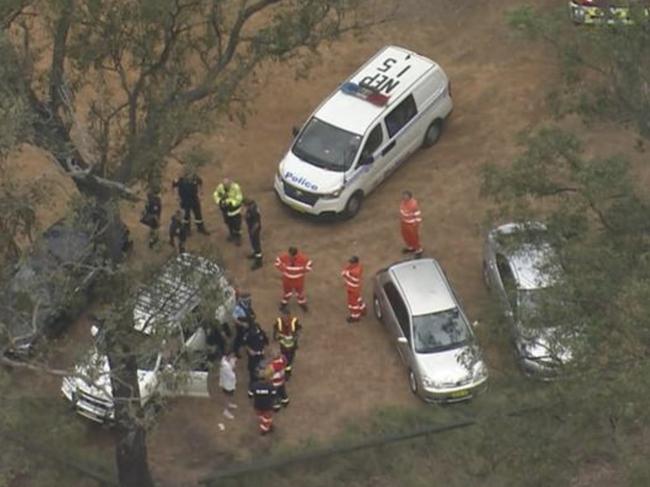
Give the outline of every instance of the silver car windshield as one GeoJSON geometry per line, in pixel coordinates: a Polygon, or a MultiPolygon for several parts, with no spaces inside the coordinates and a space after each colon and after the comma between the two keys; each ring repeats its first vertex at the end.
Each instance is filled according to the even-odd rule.
{"type": "Polygon", "coordinates": [[[354,161],[361,143],[362,136],[341,129],[314,118],[307,123],[291,150],[296,156],[313,165],[335,171],[344,171],[350,168],[354,161]]]}
{"type": "Polygon", "coordinates": [[[471,337],[468,327],[461,316],[458,309],[454,308],[449,310],[431,314],[416,316],[413,317],[414,345],[416,353],[433,353],[456,348],[467,344],[471,337]]]}

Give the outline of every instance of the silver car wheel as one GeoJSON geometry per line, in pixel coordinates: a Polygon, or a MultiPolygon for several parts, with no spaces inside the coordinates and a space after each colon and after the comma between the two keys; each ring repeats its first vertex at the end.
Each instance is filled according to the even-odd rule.
{"type": "Polygon", "coordinates": [[[414,372],[411,370],[409,370],[409,385],[411,390],[413,394],[417,394],[418,388],[416,378],[414,372]]]}
{"type": "Polygon", "coordinates": [[[488,268],[487,264],[484,260],[483,263],[483,277],[485,284],[489,289],[490,287],[490,282],[488,268]]]}
{"type": "Polygon", "coordinates": [[[382,319],[382,314],[381,305],[377,296],[373,296],[373,308],[376,318],[381,321],[382,319]]]}

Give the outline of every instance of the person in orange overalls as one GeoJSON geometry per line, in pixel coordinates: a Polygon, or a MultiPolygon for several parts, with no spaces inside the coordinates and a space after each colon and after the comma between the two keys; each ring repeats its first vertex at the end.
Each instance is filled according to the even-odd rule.
{"type": "Polygon", "coordinates": [[[347,291],[347,305],[349,313],[347,320],[348,323],[357,322],[360,320],[361,316],[366,314],[366,306],[363,300],[361,292],[362,288],[362,267],[357,256],[352,256],[348,261],[348,265],[345,266],[341,273],[345,283],[347,291]]]}
{"type": "Polygon", "coordinates": [[[414,253],[418,258],[422,255],[423,249],[420,241],[419,228],[422,221],[421,214],[417,201],[409,190],[402,193],[402,199],[400,205],[401,233],[406,245],[402,253],[414,253]]]}
{"type": "Polygon", "coordinates": [[[304,291],[304,283],[305,275],[312,270],[312,261],[305,255],[299,252],[297,248],[292,246],[288,248],[288,252],[280,255],[276,258],[275,265],[282,274],[283,292],[283,296],[281,300],[280,309],[282,311],[288,306],[289,300],[295,291],[297,298],[297,302],[304,311],[308,311],[307,300],[304,291]]]}
{"type": "Polygon", "coordinates": [[[271,383],[274,388],[276,393],[273,408],[275,411],[279,411],[283,407],[287,407],[290,401],[286,389],[286,367],[288,363],[286,358],[279,349],[275,349],[274,352],[273,358],[268,365],[268,373],[271,378],[271,383]]]}

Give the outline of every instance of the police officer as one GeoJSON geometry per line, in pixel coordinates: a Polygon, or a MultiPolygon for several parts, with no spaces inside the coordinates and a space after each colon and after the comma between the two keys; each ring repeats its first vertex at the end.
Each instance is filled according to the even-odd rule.
{"type": "Polygon", "coordinates": [[[147,199],[143,213],[140,222],[148,227],[149,227],[149,249],[153,248],[157,243],[159,239],[159,231],[162,207],[161,199],[156,190],[152,190],[147,195],[147,199]]]}
{"type": "Polygon", "coordinates": [[[184,215],[183,222],[187,229],[187,235],[191,234],[191,214],[193,213],[199,234],[210,235],[206,229],[202,217],[200,199],[202,184],[202,179],[196,173],[194,169],[187,166],[183,174],[184,175],[172,182],[172,187],[177,189],[181,207],[184,211],[184,215]]]}
{"type": "Polygon", "coordinates": [[[243,195],[239,185],[228,178],[224,178],[223,182],[217,186],[213,194],[214,201],[219,207],[222,213],[223,218],[229,232],[227,240],[234,242],[237,246],[241,245],[241,224],[242,222],[241,209],[243,201],[243,195]]]}
{"type": "Polygon", "coordinates": [[[273,428],[273,418],[274,406],[276,402],[276,389],[268,378],[261,372],[249,388],[249,393],[253,399],[253,406],[258,416],[260,434],[264,435],[270,433],[273,428]]]}
{"type": "Polygon", "coordinates": [[[236,290],[236,304],[232,314],[235,325],[235,336],[232,350],[239,359],[240,355],[239,351],[243,343],[244,336],[250,326],[255,319],[256,315],[252,305],[252,297],[249,293],[236,290]]]}
{"type": "Polygon", "coordinates": [[[258,370],[264,358],[264,352],[266,347],[269,343],[268,336],[256,321],[253,321],[244,335],[243,342],[246,348],[248,359],[249,385],[248,393],[251,398],[253,394],[252,385],[257,376],[258,370]]]}
{"type": "Polygon", "coordinates": [[[169,229],[169,241],[171,246],[176,248],[176,240],[178,243],[178,247],[177,251],[180,254],[185,252],[185,244],[187,237],[187,231],[188,227],[183,223],[182,218],[182,214],[181,210],[177,210],[171,219],[169,229]]]}
{"type": "Polygon", "coordinates": [[[245,212],[245,219],[249,235],[252,253],[248,255],[248,258],[254,260],[251,270],[255,270],[262,267],[263,263],[262,262],[263,256],[261,246],[261,216],[255,201],[248,198],[244,200],[245,212]]]}

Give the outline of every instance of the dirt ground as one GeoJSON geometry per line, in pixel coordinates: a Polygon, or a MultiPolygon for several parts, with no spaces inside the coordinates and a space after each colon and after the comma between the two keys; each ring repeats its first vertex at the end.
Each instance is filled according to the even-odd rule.
{"type": "MultiPolygon", "coordinates": [[[[349,36],[322,50],[322,58],[306,79],[296,80],[294,72],[282,66],[271,66],[256,85],[260,90],[245,128],[228,122],[213,136],[205,138],[205,147],[214,154],[215,163],[201,169],[204,186],[203,207],[211,237],[191,236],[189,250],[217,246],[235,283],[253,294],[255,308],[263,326],[270,332],[281,291],[279,275],[272,264],[276,254],[295,244],[313,259],[315,269],[306,279],[311,311],[302,317],[305,329],[289,389],[292,405],[276,417],[277,432],[270,438],[259,439],[253,413],[245,394],[245,363],[239,364],[240,387],[236,398],[239,408],[232,422],[221,415],[223,399],[217,392],[211,400],[175,399],[161,416],[160,424],[149,436],[149,453],[154,476],[162,486],[189,486],[230,461],[241,461],[277,445],[293,447],[309,439],[324,441],[343,432],[346,426],[386,406],[427,407],[409,393],[406,373],[389,338],[372,315],[352,326],[346,323],[345,293],[339,273],[349,255],[359,254],[365,269],[365,300],[371,303],[370,276],[378,269],[402,258],[398,211],[400,192],[409,188],[420,202],[424,221],[422,231],[426,254],[438,258],[462,299],[472,320],[481,320],[487,297],[481,278],[481,235],[485,228],[488,203],[479,197],[479,169],[485,162],[509,162],[518,151],[514,136],[549,118],[545,100],[547,85],[559,76],[552,56],[515,38],[505,24],[505,10],[522,3],[516,0],[403,0],[395,20],[372,29],[359,38],[349,36]],[[302,123],[319,102],[378,49],[387,44],[402,45],[437,60],[452,80],[455,111],[438,145],[418,152],[366,200],[358,217],[346,222],[318,222],[290,211],[275,200],[272,184],[277,164],[291,141],[291,127],[302,123]],[[245,194],[257,200],[263,214],[264,269],[250,272],[247,245],[237,248],[225,242],[225,229],[211,197],[212,190],[227,175],[240,182],[245,194]],[[218,423],[225,423],[226,431],[218,431],[218,423]]],[[[125,217],[136,240],[133,260],[149,259],[144,228],[138,224],[139,208],[133,208],[125,217]]],[[[508,365],[509,352],[487,345],[487,360],[493,375],[508,365]]],[[[167,221],[176,203],[168,183],[164,200],[163,219],[167,221]]],[[[172,166],[166,180],[170,182],[179,169],[172,166]]],[[[555,0],[539,0],[537,4],[556,5],[555,0]]],[[[88,425],[89,433],[100,434],[96,427],[88,425]]]]}
{"type": "MultiPolygon", "coordinates": [[[[232,124],[205,142],[219,163],[201,170],[205,185],[204,205],[211,237],[192,237],[190,246],[218,245],[237,284],[253,293],[255,306],[264,326],[270,329],[280,295],[280,277],[271,264],[276,254],[291,245],[300,246],[314,261],[314,270],[306,279],[311,311],[303,319],[305,327],[294,376],[289,385],[291,406],[276,417],[277,431],[273,438],[259,441],[252,412],[242,390],[238,396],[239,410],[233,422],[221,417],[221,401],[174,400],[160,425],[150,436],[150,455],[155,475],[165,485],[189,485],[231,459],[241,460],[274,444],[297,445],[310,437],[321,441],[341,433],[345,426],[385,406],[425,407],[408,390],[406,374],[390,341],[373,316],[354,326],[346,325],[345,292],[338,272],[349,255],[359,254],[366,272],[366,283],[377,269],[402,258],[398,221],[399,194],[408,187],[420,201],[424,218],[423,239],[427,254],[439,259],[466,305],[471,319],[481,319],[480,310],[486,298],[480,275],[480,241],[486,203],[479,199],[479,167],[487,161],[510,161],[515,152],[513,141],[516,133],[537,124],[544,115],[544,82],[556,72],[539,53],[522,48],[510,37],[504,22],[504,11],[518,1],[427,1],[403,2],[399,19],[368,32],[362,39],[347,38],[322,51],[322,60],[305,80],[295,81],[293,72],[274,65],[260,83],[260,93],[245,129],[232,124]],[[320,101],[365,60],[385,44],[400,44],[433,58],[443,66],[452,80],[455,108],[451,121],[438,146],[418,153],[365,201],[364,208],[354,220],[346,222],[316,222],[288,210],[277,202],[271,187],[277,164],[291,140],[291,126],[300,125],[320,101]],[[263,245],[267,264],[261,271],[251,272],[244,256],[248,249],[226,245],[223,225],[208,196],[225,174],[240,182],[245,193],[257,200],[263,213],[263,245]],[[226,424],[226,432],[216,429],[219,422],[226,424]]],[[[498,368],[503,351],[489,350],[488,360],[498,368]]],[[[365,299],[370,302],[371,290],[366,286],[365,299]]]]}

